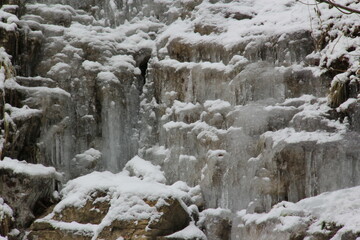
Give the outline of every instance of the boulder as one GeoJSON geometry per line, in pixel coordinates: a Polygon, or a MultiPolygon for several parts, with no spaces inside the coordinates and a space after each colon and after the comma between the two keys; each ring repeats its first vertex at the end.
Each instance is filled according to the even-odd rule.
{"type": "MultiPolygon", "coordinates": [[[[4,160],[0,161],[0,194],[4,199],[14,210],[15,223],[17,227],[21,228],[29,226],[36,216],[41,215],[46,208],[51,204],[52,198],[52,194],[56,186],[56,182],[61,179],[61,175],[55,171],[55,169],[51,167],[46,167],[40,164],[30,164],[25,162],[12,159],[5,157],[4,160]]],[[[6,220],[3,224],[7,225],[6,220]]]]}
{"type": "MultiPolygon", "coordinates": [[[[168,185],[158,182],[154,175],[160,178],[162,171],[144,160],[137,158],[151,169],[156,170],[152,178],[150,174],[138,177],[132,176],[127,169],[117,174],[109,172],[94,172],[72,180],[67,183],[61,192],[62,200],[51,208],[48,212],[34,222],[30,227],[29,240],[76,239],[103,239],[107,240],[128,239],[160,239],[186,228],[191,220],[190,211],[185,204],[195,204],[189,187],[185,183],[181,184],[168,185]]],[[[142,170],[134,161],[131,169],[138,173],[142,170]]]]}
{"type": "Polygon", "coordinates": [[[111,222],[110,225],[104,226],[107,219],[105,218],[109,211],[110,205],[107,193],[101,192],[93,192],[84,206],[79,208],[72,206],[66,207],[59,212],[53,211],[52,218],[48,219],[41,219],[34,222],[31,227],[31,233],[28,235],[30,240],[72,239],[81,240],[90,239],[99,231],[97,239],[115,240],[121,237],[128,239],[157,239],[158,236],[164,236],[173,233],[186,227],[190,221],[190,217],[178,200],[173,198],[169,198],[165,200],[165,204],[158,204],[164,199],[152,200],[143,200],[150,207],[155,207],[160,217],[158,218],[147,218],[132,220],[118,218],[111,222]],[[86,231],[86,225],[93,225],[93,231],[86,231]],[[74,225],[70,229],[66,223],[74,225]],[[79,229],[74,229],[75,226],[79,229]]]}
{"type": "Polygon", "coordinates": [[[156,207],[158,201],[153,201],[145,200],[146,204],[150,206],[155,206],[157,210],[161,215],[160,218],[154,221],[151,219],[144,219],[132,221],[124,220],[117,220],[113,222],[110,226],[106,227],[101,231],[99,235],[99,239],[115,240],[120,237],[124,237],[126,239],[158,239],[155,237],[167,235],[175,232],[184,228],[188,225],[190,218],[188,214],[181,205],[178,200],[172,198],[166,199],[166,204],[160,207],[156,207]]]}

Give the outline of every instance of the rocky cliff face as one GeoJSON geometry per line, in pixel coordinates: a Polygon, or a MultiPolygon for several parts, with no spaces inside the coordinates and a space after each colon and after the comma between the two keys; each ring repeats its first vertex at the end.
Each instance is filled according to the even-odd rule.
{"type": "MultiPolygon", "coordinates": [[[[68,180],[96,171],[120,172],[136,154],[162,168],[168,185],[181,181],[192,187],[200,186],[204,202],[195,206],[199,210],[208,209],[193,217],[188,232],[196,229],[195,222],[206,234],[209,239],[265,239],[276,228],[278,221],[248,221],[245,215],[267,212],[276,204],[282,201],[294,202],[326,192],[354,186],[360,184],[359,115],[359,23],[357,15],[346,15],[325,4],[308,6],[292,0],[285,0],[274,2],[261,0],[251,1],[124,0],[86,1],[59,0],[25,1],[0,1],[0,96],[1,124],[0,147],[1,158],[25,160],[30,164],[41,164],[54,167],[63,174],[62,178],[50,177],[45,191],[36,188],[31,201],[12,198],[9,182],[16,182],[16,189],[26,193],[25,186],[37,184],[38,178],[24,181],[24,174],[6,173],[0,183],[0,195],[15,211],[15,227],[24,229],[54,201],[51,191],[60,190],[68,180]],[[26,205],[28,219],[24,220],[21,204],[26,205]],[[247,213],[235,214],[244,208],[247,213]],[[240,224],[231,225],[232,219],[240,224]]],[[[298,235],[274,233],[276,239],[280,235],[287,239],[302,239],[311,235],[306,233],[311,224],[306,220],[298,235]]],[[[348,0],[347,5],[354,8],[360,7],[357,2],[348,0]]],[[[52,229],[48,231],[58,236],[64,233],[52,229]]],[[[335,224],[337,230],[346,224],[335,224]]]]}

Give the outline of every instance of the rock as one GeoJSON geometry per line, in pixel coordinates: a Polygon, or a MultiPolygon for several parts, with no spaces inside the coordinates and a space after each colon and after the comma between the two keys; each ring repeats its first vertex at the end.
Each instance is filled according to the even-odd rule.
{"type": "Polygon", "coordinates": [[[208,240],[230,240],[230,236],[232,224],[232,215],[230,210],[217,208],[219,209],[206,209],[200,213],[200,216],[199,221],[197,224],[203,231],[205,234],[208,240]]]}
{"type": "Polygon", "coordinates": [[[33,233],[35,232],[31,232],[28,236],[28,239],[33,240],[53,240],[57,239],[72,240],[90,240],[93,238],[90,236],[86,236],[79,234],[75,233],[77,232],[66,231],[62,231],[57,229],[55,230],[50,230],[36,231],[36,234],[33,233]]]}
{"type": "Polygon", "coordinates": [[[61,180],[61,175],[56,172],[54,168],[48,168],[41,165],[29,164],[25,162],[21,162],[7,158],[6,158],[0,162],[0,196],[2,196],[6,202],[10,204],[14,210],[15,226],[21,228],[28,227],[35,218],[42,214],[53,201],[52,193],[57,188],[57,181],[61,180]]]}
{"type": "MultiPolygon", "coordinates": [[[[165,200],[166,204],[160,207],[156,207],[158,201],[144,200],[148,206],[153,207],[155,206],[158,212],[161,216],[157,219],[120,220],[113,220],[110,225],[102,228],[97,237],[99,239],[115,240],[121,237],[128,239],[155,239],[159,236],[164,236],[170,234],[186,227],[190,219],[188,214],[176,199],[169,198],[165,200]]],[[[52,218],[56,223],[66,222],[70,224],[74,223],[100,225],[110,208],[109,200],[100,200],[106,198],[106,193],[95,192],[90,195],[91,197],[83,207],[67,207],[59,212],[56,212],[52,218]]],[[[79,234],[74,230],[64,229],[56,225],[52,225],[52,221],[36,221],[32,224],[29,239],[33,240],[40,239],[46,240],[55,239],[59,239],[53,237],[60,237],[66,239],[90,239],[92,238],[79,234]]],[[[90,234],[94,235],[94,231],[90,234]]]]}
{"type": "Polygon", "coordinates": [[[8,236],[9,233],[12,228],[14,223],[13,212],[11,208],[5,203],[4,202],[3,198],[0,198],[0,236],[8,236]]]}
{"type": "MultiPolygon", "coordinates": [[[[51,239],[55,236],[61,236],[65,238],[86,239],[90,236],[96,239],[116,240],[122,237],[126,239],[155,239],[166,236],[183,229],[188,225],[191,219],[190,214],[185,203],[193,204],[191,189],[185,183],[171,186],[158,182],[156,178],[146,178],[130,176],[127,170],[130,166],[126,166],[124,171],[117,174],[113,174],[109,172],[96,172],[71,180],[62,191],[63,199],[51,208],[31,225],[29,239],[51,239]]],[[[160,169],[139,158],[135,158],[132,162],[132,168],[137,169],[139,161],[150,169],[156,169],[155,174],[161,174],[160,169]]]]}
{"type": "MultiPolygon", "coordinates": [[[[148,219],[132,221],[122,221],[117,220],[111,223],[111,226],[104,228],[99,235],[99,238],[102,238],[111,240],[115,240],[120,237],[124,237],[126,239],[154,239],[159,236],[164,236],[172,233],[182,229],[188,225],[190,219],[187,213],[177,200],[171,198],[166,200],[166,205],[156,209],[162,215],[158,220],[152,221],[148,219]]],[[[144,200],[150,206],[155,206],[157,202],[155,201],[150,201],[144,200]]]]}
{"type": "MultiPolygon", "coordinates": [[[[107,213],[110,207],[109,200],[107,196],[107,193],[103,192],[95,192],[90,194],[89,199],[84,206],[78,208],[70,206],[66,208],[59,212],[55,212],[53,219],[57,221],[69,222],[70,223],[74,221],[80,223],[84,224],[88,223],[95,224],[99,224],[107,213]]],[[[37,227],[35,222],[34,229],[38,228],[37,227]]]]}
{"type": "Polygon", "coordinates": [[[102,165],[101,162],[101,156],[102,156],[101,152],[95,149],[91,148],[80,154],[75,155],[71,162],[71,171],[70,169],[71,174],[71,178],[75,178],[82,175],[89,173],[96,170],[100,170],[102,165]]]}

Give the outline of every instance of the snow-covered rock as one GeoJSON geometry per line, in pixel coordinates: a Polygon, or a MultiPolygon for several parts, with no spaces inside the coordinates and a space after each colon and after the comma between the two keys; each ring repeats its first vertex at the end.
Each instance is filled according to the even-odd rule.
{"type": "Polygon", "coordinates": [[[133,158],[126,164],[124,169],[128,171],[130,175],[131,176],[135,176],[145,181],[164,183],[166,183],[166,179],[163,172],[160,170],[160,166],[155,166],[153,165],[149,162],[137,156],[133,158]]]}
{"type": "Polygon", "coordinates": [[[360,236],[359,231],[359,224],[357,216],[359,209],[359,201],[360,187],[355,187],[336,191],[323,193],[318,196],[305,199],[296,203],[286,202],[281,202],[276,205],[267,213],[247,213],[245,210],[238,212],[235,224],[238,224],[238,228],[232,232],[232,239],[270,239],[288,240],[291,239],[329,239],[333,240],[348,239],[356,239],[360,236]]]}
{"type": "Polygon", "coordinates": [[[71,174],[72,178],[74,178],[96,170],[100,170],[102,153],[94,148],[91,148],[80,154],[74,155],[76,156],[72,159],[71,166],[71,174]]]}
{"type": "Polygon", "coordinates": [[[29,235],[29,239],[53,239],[58,236],[67,239],[117,239],[121,237],[131,239],[143,238],[150,239],[160,236],[169,235],[180,230],[190,233],[185,227],[189,224],[191,218],[186,204],[193,204],[193,190],[184,183],[178,183],[170,186],[163,183],[164,179],[159,168],[140,158],[136,157],[127,164],[122,172],[115,174],[108,172],[94,172],[69,181],[61,192],[62,199],[47,216],[36,220],[31,227],[32,231],[29,235]],[[129,170],[134,172],[135,176],[129,176],[129,170]]]}
{"type": "Polygon", "coordinates": [[[206,235],[208,240],[215,240],[230,239],[231,228],[232,226],[232,221],[233,217],[231,211],[227,209],[223,209],[219,208],[215,209],[209,209],[206,209],[200,213],[199,220],[197,224],[204,232],[206,235]]]}
{"type": "Polygon", "coordinates": [[[36,217],[43,213],[46,209],[54,201],[53,193],[63,178],[62,174],[56,171],[54,167],[46,167],[40,164],[33,164],[5,157],[4,159],[0,161],[1,187],[0,189],[1,195],[8,204],[12,207],[15,219],[15,223],[17,227],[22,228],[29,225],[34,219],[36,217]]]}

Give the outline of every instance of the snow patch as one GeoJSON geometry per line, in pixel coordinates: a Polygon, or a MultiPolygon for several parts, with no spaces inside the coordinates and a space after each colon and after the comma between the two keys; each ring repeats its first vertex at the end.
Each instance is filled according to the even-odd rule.
{"type": "Polygon", "coordinates": [[[162,172],[160,166],[156,166],[145,160],[137,156],[135,156],[128,162],[126,164],[124,169],[128,171],[130,175],[131,176],[135,176],[145,181],[152,182],[166,183],[166,179],[164,175],[164,174],[163,170],[162,172]]]}
{"type": "Polygon", "coordinates": [[[13,171],[16,174],[23,174],[35,177],[46,178],[54,178],[58,180],[61,180],[63,176],[62,174],[56,171],[54,167],[46,167],[41,164],[34,164],[28,163],[25,161],[20,161],[6,157],[1,161],[0,162],[0,169],[4,169],[13,171]]]}

